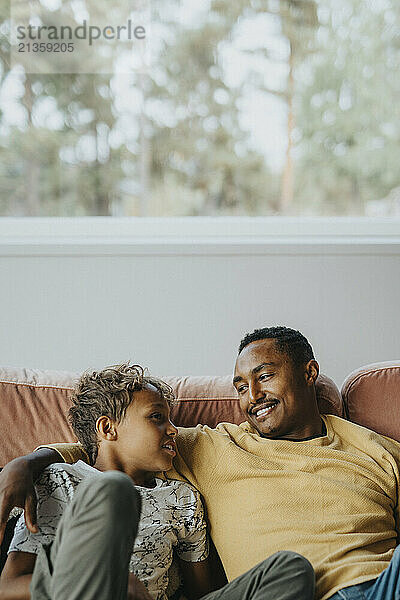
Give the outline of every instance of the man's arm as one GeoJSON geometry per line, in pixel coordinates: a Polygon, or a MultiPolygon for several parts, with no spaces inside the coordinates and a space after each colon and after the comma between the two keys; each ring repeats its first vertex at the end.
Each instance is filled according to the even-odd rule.
{"type": "Polygon", "coordinates": [[[65,443],[38,447],[36,451],[27,455],[13,460],[8,463],[0,474],[0,544],[3,538],[8,517],[14,505],[25,509],[25,518],[28,529],[33,533],[37,533],[36,524],[36,497],[34,489],[34,483],[42,471],[50,464],[64,462],[71,464],[79,460],[89,463],[88,456],[80,443],[65,443]]]}
{"type": "Polygon", "coordinates": [[[11,552],[8,556],[0,580],[0,600],[30,600],[30,584],[36,559],[36,555],[31,553],[21,552],[11,552]]]}
{"type": "Polygon", "coordinates": [[[25,522],[30,532],[37,533],[36,517],[36,495],[34,487],[34,483],[37,478],[44,469],[51,464],[57,462],[63,462],[61,455],[55,450],[48,448],[42,448],[34,452],[25,456],[17,458],[9,462],[4,468],[0,474],[0,543],[2,541],[8,517],[11,511],[15,506],[25,509],[25,522]]]}

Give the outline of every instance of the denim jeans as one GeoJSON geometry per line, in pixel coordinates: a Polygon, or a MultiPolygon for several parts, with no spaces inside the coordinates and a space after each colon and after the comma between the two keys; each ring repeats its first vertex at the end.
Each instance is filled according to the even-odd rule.
{"type": "Polygon", "coordinates": [[[388,568],[383,571],[378,578],[356,585],[344,588],[333,595],[329,600],[400,600],[400,546],[398,546],[394,553],[388,568]]]}

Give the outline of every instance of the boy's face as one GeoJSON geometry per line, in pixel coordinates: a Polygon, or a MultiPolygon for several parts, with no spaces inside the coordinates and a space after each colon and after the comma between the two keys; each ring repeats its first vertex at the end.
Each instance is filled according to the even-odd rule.
{"type": "Polygon", "coordinates": [[[178,430],[169,420],[170,414],[169,407],[166,401],[154,386],[148,384],[144,389],[133,393],[133,400],[120,424],[116,426],[118,434],[117,443],[114,447],[118,454],[117,458],[123,471],[132,477],[135,483],[140,484],[147,479],[151,473],[169,470],[172,466],[173,458],[176,454],[175,438],[178,430]]]}

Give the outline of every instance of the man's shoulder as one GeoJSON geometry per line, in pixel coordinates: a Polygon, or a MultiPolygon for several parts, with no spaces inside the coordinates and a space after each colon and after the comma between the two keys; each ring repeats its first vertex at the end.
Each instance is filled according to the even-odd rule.
{"type": "Polygon", "coordinates": [[[365,438],[374,439],[378,441],[385,439],[385,437],[371,429],[341,417],[334,415],[325,415],[324,418],[328,422],[335,433],[344,435],[349,434],[357,433],[365,438]]]}
{"type": "Polygon", "coordinates": [[[239,426],[229,423],[221,423],[214,428],[204,425],[191,428],[178,428],[177,445],[177,455],[174,459],[173,468],[168,473],[168,477],[189,480],[204,496],[206,488],[213,484],[213,472],[219,462],[223,460],[225,455],[241,436],[248,435],[239,426]]]}
{"type": "Polygon", "coordinates": [[[373,449],[379,452],[388,452],[398,458],[400,455],[400,443],[386,436],[380,434],[366,427],[334,415],[326,415],[325,418],[336,435],[344,441],[353,444],[357,443],[361,445],[366,449],[367,453],[373,449]]]}
{"type": "Polygon", "coordinates": [[[229,422],[221,422],[216,427],[212,428],[206,425],[202,425],[200,424],[195,427],[186,428],[178,427],[178,440],[191,440],[208,439],[215,442],[222,441],[225,437],[233,438],[238,435],[242,435],[246,430],[246,424],[237,425],[229,422]]]}

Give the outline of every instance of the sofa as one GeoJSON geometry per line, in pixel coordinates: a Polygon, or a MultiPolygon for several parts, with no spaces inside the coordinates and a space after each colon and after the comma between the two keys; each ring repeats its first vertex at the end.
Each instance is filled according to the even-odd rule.
{"type": "MultiPolygon", "coordinates": [[[[80,373],[16,368],[0,368],[0,392],[2,427],[2,439],[0,447],[0,468],[15,457],[29,452],[42,443],[53,443],[63,441],[76,441],[67,419],[70,391],[80,373]]],[[[344,382],[340,391],[332,380],[324,374],[319,375],[316,386],[318,405],[321,413],[338,415],[400,442],[400,361],[391,361],[364,366],[350,373],[344,382]]],[[[194,426],[201,423],[212,427],[223,421],[238,423],[243,421],[231,376],[208,377],[204,376],[186,376],[182,377],[162,377],[174,389],[176,400],[171,410],[171,419],[177,426],[194,426]]],[[[2,546],[0,562],[4,563],[7,547],[12,531],[11,522],[7,538],[2,546]]]]}
{"type": "MultiPolygon", "coordinates": [[[[2,428],[2,437],[0,447],[0,468],[10,460],[30,451],[43,442],[75,441],[74,435],[68,423],[67,417],[70,391],[80,373],[16,368],[0,368],[0,393],[2,428]]],[[[400,360],[364,366],[354,371],[346,378],[340,391],[332,380],[322,373],[317,380],[317,399],[321,412],[338,415],[400,441],[400,360]]],[[[224,421],[239,423],[243,421],[236,392],[231,382],[231,376],[208,377],[204,376],[187,376],[183,377],[163,377],[173,388],[177,399],[172,409],[172,421],[179,426],[194,426],[199,423],[213,426],[224,421]]]]}

